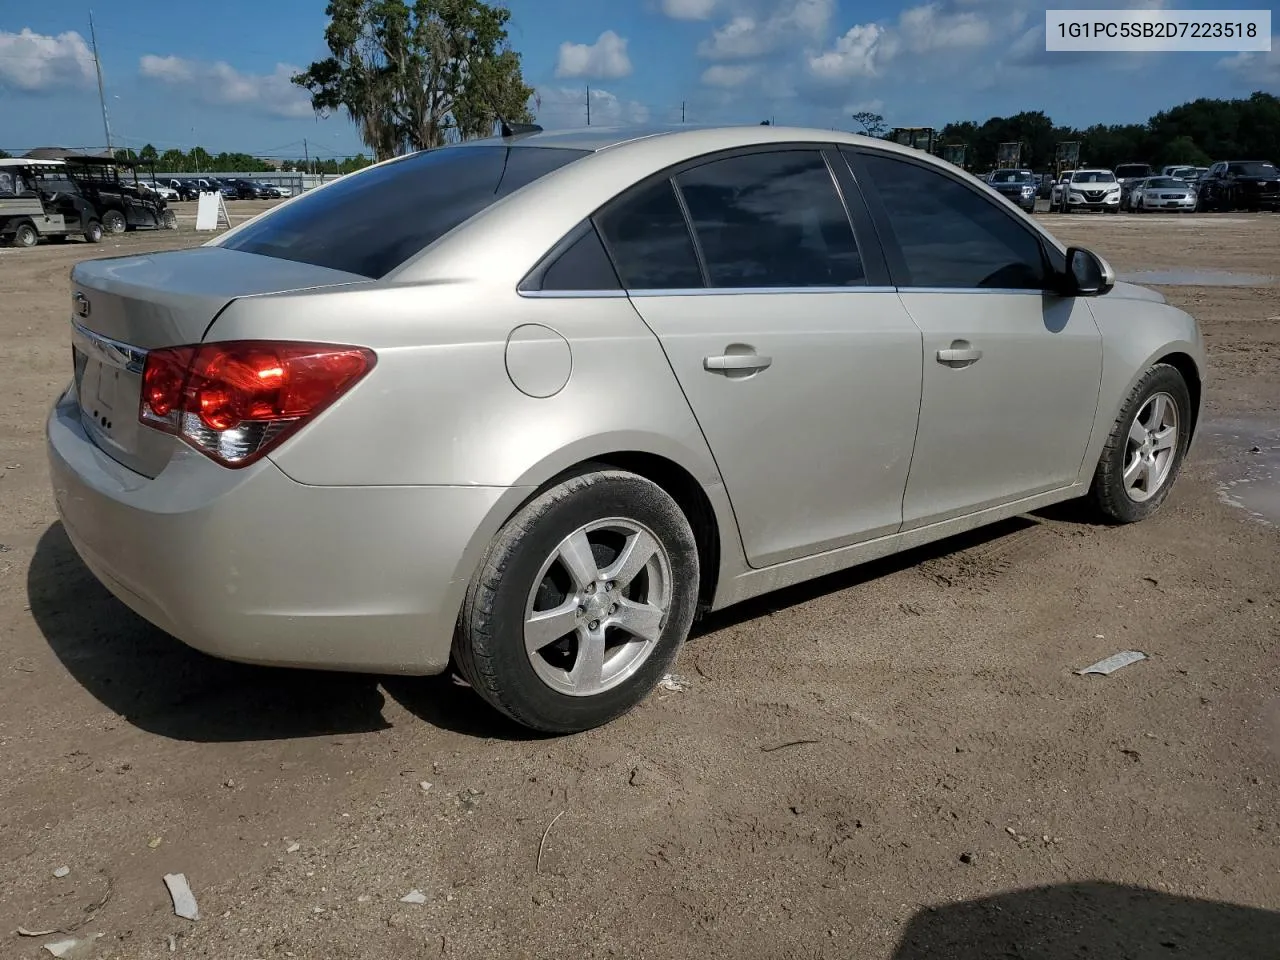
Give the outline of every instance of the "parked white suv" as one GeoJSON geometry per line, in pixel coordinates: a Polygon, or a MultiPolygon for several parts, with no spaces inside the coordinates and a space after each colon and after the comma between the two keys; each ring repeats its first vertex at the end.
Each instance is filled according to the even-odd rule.
{"type": "Polygon", "coordinates": [[[1061,192],[1057,194],[1060,211],[1103,210],[1112,213],[1119,212],[1121,199],[1121,186],[1113,172],[1106,169],[1079,169],[1071,172],[1069,181],[1062,185],[1061,192]]]}

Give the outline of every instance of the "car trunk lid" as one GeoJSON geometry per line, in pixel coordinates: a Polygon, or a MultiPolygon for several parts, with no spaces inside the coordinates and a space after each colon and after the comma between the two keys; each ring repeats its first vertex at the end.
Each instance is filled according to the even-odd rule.
{"type": "Polygon", "coordinates": [[[232,301],[242,297],[351,283],[368,283],[367,279],[332,269],[223,249],[215,246],[143,256],[84,261],[72,270],[72,336],[74,376],[81,409],[81,420],[91,440],[110,457],[144,476],[154,477],[162,470],[181,441],[140,424],[138,417],[142,372],[149,349],[200,342],[220,311],[232,301]]]}

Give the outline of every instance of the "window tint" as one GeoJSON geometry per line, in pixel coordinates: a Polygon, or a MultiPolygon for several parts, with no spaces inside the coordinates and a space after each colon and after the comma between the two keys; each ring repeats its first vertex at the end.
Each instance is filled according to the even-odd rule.
{"type": "Polygon", "coordinates": [[[510,193],[588,153],[556,148],[485,146],[428,150],[346,177],[268,214],[223,244],[231,249],[332,268],[379,279],[455,227],[510,193]]]}
{"type": "Polygon", "coordinates": [[[620,283],[597,232],[589,222],[582,236],[559,255],[543,273],[539,284],[534,285],[536,289],[547,291],[587,291],[619,289],[620,283]]]}
{"type": "Polygon", "coordinates": [[[991,201],[944,175],[907,162],[885,157],[869,156],[863,160],[879,194],[910,275],[902,285],[922,287],[1043,289],[1049,285],[1039,238],[991,201]]]}
{"type": "Polygon", "coordinates": [[[703,280],[686,222],[670,180],[663,180],[625,196],[598,217],[598,224],[611,253],[621,281],[628,289],[683,289],[703,287],[703,280]]]}
{"type": "Polygon", "coordinates": [[[862,283],[864,274],[848,218],[821,152],[797,150],[749,154],[712,162],[679,175],[676,180],[684,198],[699,241],[712,288],[841,286],[862,283]]]}

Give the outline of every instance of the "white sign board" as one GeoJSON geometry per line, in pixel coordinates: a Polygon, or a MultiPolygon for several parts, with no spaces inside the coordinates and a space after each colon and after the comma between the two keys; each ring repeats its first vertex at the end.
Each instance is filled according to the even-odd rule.
{"type": "Polygon", "coordinates": [[[229,217],[222,194],[210,191],[200,193],[198,203],[196,222],[196,231],[216,231],[221,223],[230,228],[229,217]]]}

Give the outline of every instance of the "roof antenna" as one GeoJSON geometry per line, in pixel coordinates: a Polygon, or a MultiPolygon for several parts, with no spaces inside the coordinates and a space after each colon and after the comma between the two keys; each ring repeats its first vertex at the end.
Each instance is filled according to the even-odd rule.
{"type": "Polygon", "coordinates": [[[495,115],[499,123],[501,137],[505,139],[542,132],[543,128],[537,124],[511,124],[504,118],[488,85],[483,83],[471,63],[469,53],[464,52],[463,57],[472,79],[479,83],[485,98],[495,115]]]}

